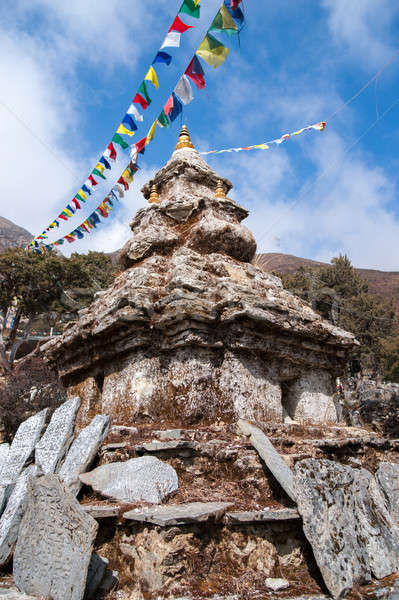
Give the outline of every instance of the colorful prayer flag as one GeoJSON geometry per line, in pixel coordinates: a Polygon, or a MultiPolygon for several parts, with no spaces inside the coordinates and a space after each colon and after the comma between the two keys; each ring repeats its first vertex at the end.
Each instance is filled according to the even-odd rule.
{"type": "Polygon", "coordinates": [[[144,98],[147,103],[147,105],[150,105],[151,101],[151,99],[148,94],[147,86],[145,82],[146,81],[143,81],[140,86],[138,90],[139,94],[144,98]]]}
{"type": "Polygon", "coordinates": [[[234,21],[231,15],[224,4],[222,4],[221,8],[213,21],[209,30],[210,31],[223,32],[230,36],[238,33],[238,27],[234,21]]]}
{"type": "Polygon", "coordinates": [[[204,72],[198,58],[194,55],[192,59],[185,72],[185,73],[194,83],[198,89],[204,89],[205,85],[204,72]]]}
{"type": "Polygon", "coordinates": [[[147,145],[154,139],[156,130],[157,122],[158,121],[154,121],[147,135],[146,141],[146,145],[147,145]]]}
{"type": "Polygon", "coordinates": [[[117,156],[117,154],[114,146],[111,141],[107,147],[107,148],[109,151],[109,158],[112,160],[116,160],[117,156]]]}
{"type": "Polygon", "coordinates": [[[159,88],[159,84],[158,79],[156,73],[154,69],[151,65],[144,79],[150,81],[158,90],[159,88]]]}
{"type": "Polygon", "coordinates": [[[76,207],[76,209],[80,209],[81,208],[80,204],[76,198],[74,198],[73,201],[76,207]]]}
{"type": "Polygon", "coordinates": [[[179,17],[178,15],[177,15],[169,30],[169,32],[176,31],[174,32],[182,33],[186,32],[189,29],[194,27],[192,26],[186,25],[179,17]]]}
{"type": "Polygon", "coordinates": [[[127,181],[121,176],[118,180],[118,184],[119,182],[124,188],[126,192],[129,189],[129,185],[127,181]]]}
{"type": "MultiPolygon", "coordinates": [[[[226,8],[230,14],[237,25],[242,26],[244,22],[244,15],[242,11],[239,7],[235,8],[232,7],[232,4],[231,0],[224,0],[224,4],[226,8]]],[[[233,6],[235,6],[234,3],[233,6]]]]}
{"type": "Polygon", "coordinates": [[[179,13],[184,13],[194,18],[199,18],[200,16],[200,9],[199,2],[196,3],[192,0],[184,0],[183,3],[180,8],[179,13]]]}
{"type": "Polygon", "coordinates": [[[121,146],[124,150],[125,149],[129,147],[129,144],[117,133],[113,136],[112,141],[114,142],[121,146]]]}
{"type": "Polygon", "coordinates": [[[106,178],[96,167],[94,170],[93,168],[92,174],[98,176],[103,179],[106,180],[106,178]]]}
{"type": "Polygon", "coordinates": [[[157,62],[165,63],[169,66],[172,60],[172,56],[171,55],[167,53],[159,50],[152,64],[154,64],[157,62]]]}
{"type": "Polygon", "coordinates": [[[124,125],[129,127],[132,131],[136,131],[137,130],[137,126],[134,121],[132,117],[128,114],[126,114],[122,121],[122,122],[124,125]]]}
{"type": "Polygon", "coordinates": [[[165,39],[162,45],[161,46],[161,50],[162,48],[173,47],[180,47],[180,40],[181,34],[177,32],[169,32],[165,38],[165,39]]]}
{"type": "Polygon", "coordinates": [[[145,153],[141,151],[145,148],[147,137],[145,137],[140,140],[140,141],[135,144],[136,149],[138,153],[145,153]]]}
{"type": "Polygon", "coordinates": [[[166,115],[164,110],[162,110],[157,120],[159,125],[162,127],[169,127],[171,123],[170,120],[167,115],[166,115]]]}
{"type": "Polygon", "coordinates": [[[169,115],[173,108],[173,96],[171,95],[165,104],[163,109],[165,113],[165,115],[169,115]]]}
{"type": "Polygon", "coordinates": [[[211,34],[207,33],[196,52],[196,54],[205,60],[205,62],[214,68],[219,67],[226,59],[230,50],[222,44],[214,37],[211,34]]]}
{"type": "Polygon", "coordinates": [[[99,162],[103,164],[104,165],[106,169],[111,169],[111,165],[110,164],[106,159],[104,156],[102,156],[99,162]]]}
{"type": "Polygon", "coordinates": [[[88,178],[92,185],[94,186],[98,185],[98,182],[94,179],[92,175],[90,175],[89,178],[88,178]]]}
{"type": "Polygon", "coordinates": [[[143,121],[143,117],[138,111],[132,102],[127,112],[128,115],[132,114],[134,117],[136,121],[141,122],[143,121]]]}
{"type": "Polygon", "coordinates": [[[172,109],[170,112],[167,116],[168,116],[171,122],[172,122],[182,113],[183,107],[182,103],[180,101],[174,92],[172,93],[173,105],[172,109]]]}
{"type": "Polygon", "coordinates": [[[137,93],[133,100],[133,103],[137,103],[140,104],[144,111],[147,108],[149,104],[146,100],[146,99],[142,97],[139,93],[137,93]]]}
{"type": "Polygon", "coordinates": [[[177,85],[174,90],[175,93],[180,99],[184,104],[189,104],[193,99],[193,95],[190,83],[186,75],[183,75],[179,81],[177,85]]]}
{"type": "Polygon", "coordinates": [[[118,134],[124,134],[129,136],[133,136],[135,132],[128,129],[121,123],[118,128],[116,132],[118,134]]]}

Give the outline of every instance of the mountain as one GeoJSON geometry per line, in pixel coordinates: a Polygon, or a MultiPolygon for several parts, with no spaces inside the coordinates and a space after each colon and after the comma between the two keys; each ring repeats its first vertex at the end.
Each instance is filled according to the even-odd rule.
{"type": "MultiPolygon", "coordinates": [[[[369,286],[369,292],[382,300],[387,301],[393,300],[397,312],[399,315],[399,271],[391,272],[369,269],[356,268],[358,275],[367,281],[369,286]]],[[[329,266],[327,263],[302,258],[287,254],[277,253],[266,253],[257,255],[255,261],[256,265],[269,272],[274,271],[278,273],[293,273],[301,267],[314,269],[329,266]]]]}
{"type": "Polygon", "coordinates": [[[0,251],[6,250],[6,249],[14,247],[24,247],[32,240],[33,236],[30,232],[17,225],[5,218],[0,217],[0,251]]]}

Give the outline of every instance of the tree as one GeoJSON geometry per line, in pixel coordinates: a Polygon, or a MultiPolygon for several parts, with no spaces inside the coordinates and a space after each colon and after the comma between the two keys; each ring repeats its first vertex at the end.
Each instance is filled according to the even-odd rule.
{"type": "Polygon", "coordinates": [[[383,341],[383,354],[384,374],[384,378],[389,381],[399,383],[399,334],[389,337],[383,341]]]}

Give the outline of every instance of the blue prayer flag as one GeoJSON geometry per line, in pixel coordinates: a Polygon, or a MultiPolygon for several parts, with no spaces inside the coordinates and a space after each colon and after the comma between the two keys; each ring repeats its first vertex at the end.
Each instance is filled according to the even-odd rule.
{"type": "Polygon", "coordinates": [[[137,126],[134,121],[132,117],[128,114],[126,114],[122,121],[122,123],[127,124],[131,131],[135,131],[137,130],[137,126]]]}
{"type": "Polygon", "coordinates": [[[231,0],[224,0],[224,3],[228,11],[237,25],[243,25],[244,21],[244,15],[241,9],[239,8],[235,9],[235,10],[231,9],[231,0]]]}
{"type": "Polygon", "coordinates": [[[91,192],[90,188],[89,188],[85,185],[83,185],[81,189],[88,194],[91,195],[92,192],[91,192]]]}
{"type": "Polygon", "coordinates": [[[178,115],[182,113],[182,104],[174,92],[172,93],[173,101],[173,107],[168,116],[171,122],[173,122],[178,116],[178,115]]]}
{"type": "Polygon", "coordinates": [[[152,64],[156,64],[154,63],[159,62],[165,63],[169,66],[172,60],[172,56],[169,54],[163,51],[158,51],[158,52],[152,64]]]}
{"type": "MultiPolygon", "coordinates": [[[[99,162],[104,165],[106,169],[111,169],[111,165],[110,164],[104,156],[103,155],[99,162]]],[[[84,189],[83,187],[82,189],[84,189]]]]}

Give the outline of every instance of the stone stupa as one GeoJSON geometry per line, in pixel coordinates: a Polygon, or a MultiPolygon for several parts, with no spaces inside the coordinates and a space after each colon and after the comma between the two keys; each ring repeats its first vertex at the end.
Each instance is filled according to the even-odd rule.
{"type": "Polygon", "coordinates": [[[108,290],[101,292],[88,308],[80,311],[78,321],[67,325],[62,335],[42,346],[46,359],[58,372],[71,395],[79,395],[83,401],[78,420],[81,426],[98,413],[109,414],[113,422],[127,424],[162,421],[181,425],[204,424],[220,419],[228,423],[239,418],[261,421],[335,422],[337,418],[333,399],[335,377],[343,373],[349,354],[357,343],[353,336],[324,320],[302,300],[283,289],[280,279],[253,265],[256,243],[252,233],[240,223],[249,213],[226,196],[233,184],[215,173],[196,152],[184,125],[171,159],[142,190],[150,205],[138,211],[131,225],[134,237],[125,244],[120,256],[123,271],[108,290]]]}

